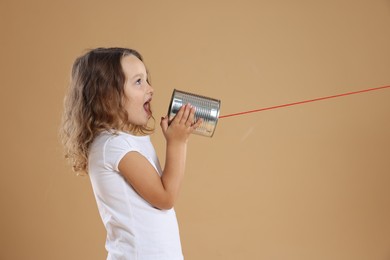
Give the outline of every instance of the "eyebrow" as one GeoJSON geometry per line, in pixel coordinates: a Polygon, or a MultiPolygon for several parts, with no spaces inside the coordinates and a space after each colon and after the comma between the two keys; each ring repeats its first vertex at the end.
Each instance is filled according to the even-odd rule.
{"type": "MultiPolygon", "coordinates": [[[[131,78],[134,79],[138,77],[142,77],[146,76],[142,73],[139,73],[135,75],[131,78]]],[[[146,77],[147,79],[147,74],[146,77]]]]}

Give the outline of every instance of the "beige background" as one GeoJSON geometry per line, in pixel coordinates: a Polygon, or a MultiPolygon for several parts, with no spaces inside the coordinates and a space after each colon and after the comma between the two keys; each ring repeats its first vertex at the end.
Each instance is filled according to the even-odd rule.
{"type": "MultiPolygon", "coordinates": [[[[87,49],[102,46],[122,46],[135,48],[143,54],[150,71],[155,92],[154,111],[157,119],[166,112],[173,88],[222,99],[221,115],[390,84],[390,0],[270,1],[182,1],[178,0],[158,1],[20,1],[2,0],[0,4],[1,34],[1,105],[0,260],[35,259],[105,259],[105,232],[100,220],[88,178],[76,177],[62,158],[62,150],[57,137],[63,101],[73,60],[87,49]]],[[[188,165],[183,191],[176,207],[180,223],[183,248],[187,260],[217,260],[249,259],[300,260],[381,260],[390,259],[390,89],[220,120],[213,138],[194,136],[190,142],[188,165]]],[[[164,161],[164,141],[158,126],[153,138],[160,160],[164,161]]]]}

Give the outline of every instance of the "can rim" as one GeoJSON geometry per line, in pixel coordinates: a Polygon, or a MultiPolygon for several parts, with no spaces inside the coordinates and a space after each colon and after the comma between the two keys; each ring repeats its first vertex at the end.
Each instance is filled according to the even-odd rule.
{"type": "Polygon", "coordinates": [[[175,95],[176,89],[174,89],[172,94],[171,97],[170,103],[168,109],[168,114],[167,112],[168,119],[169,121],[169,117],[171,113],[173,101],[175,95]]]}

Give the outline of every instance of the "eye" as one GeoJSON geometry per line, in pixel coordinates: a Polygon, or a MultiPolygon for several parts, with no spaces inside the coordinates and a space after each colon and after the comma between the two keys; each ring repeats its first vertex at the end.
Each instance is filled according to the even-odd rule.
{"type": "Polygon", "coordinates": [[[136,84],[139,85],[143,84],[142,83],[142,79],[140,78],[136,80],[136,84]]]}

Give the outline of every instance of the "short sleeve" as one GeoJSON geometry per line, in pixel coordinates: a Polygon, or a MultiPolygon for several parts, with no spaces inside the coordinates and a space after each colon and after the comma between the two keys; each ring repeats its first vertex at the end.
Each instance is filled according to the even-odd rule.
{"type": "Polygon", "coordinates": [[[128,152],[136,151],[134,152],[140,152],[138,148],[128,140],[126,138],[124,135],[115,135],[108,139],[104,148],[104,164],[108,167],[112,169],[112,170],[119,171],[118,167],[121,160],[128,152]]]}

